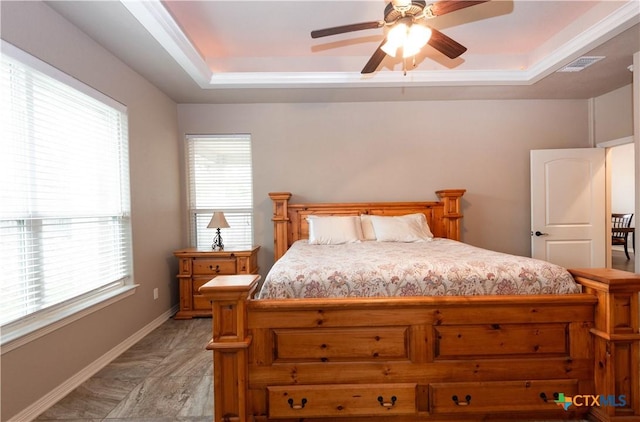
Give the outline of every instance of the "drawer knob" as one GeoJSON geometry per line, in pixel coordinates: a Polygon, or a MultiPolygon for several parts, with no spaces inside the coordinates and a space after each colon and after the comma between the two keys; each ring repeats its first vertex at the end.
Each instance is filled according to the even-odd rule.
{"type": "Polygon", "coordinates": [[[209,269],[214,271],[217,273],[221,272],[220,271],[220,269],[219,265],[216,265],[215,267],[215,271],[213,266],[214,265],[209,265],[209,269]]]}
{"type": "Polygon", "coordinates": [[[465,401],[460,401],[457,395],[453,395],[452,398],[453,402],[458,406],[466,406],[470,404],[471,397],[470,395],[466,395],[465,397],[465,401]]]}
{"type": "Polygon", "coordinates": [[[301,404],[294,404],[294,402],[293,398],[289,398],[288,401],[289,406],[293,409],[296,410],[298,410],[304,408],[307,402],[307,399],[303,397],[300,403],[301,404]]]}
{"type": "Polygon", "coordinates": [[[390,408],[394,406],[396,401],[397,401],[397,397],[396,396],[392,396],[390,402],[385,402],[383,397],[381,396],[380,395],[377,399],[381,406],[382,406],[386,408],[390,408]]]}
{"type": "MultiPolygon", "coordinates": [[[[541,392],[539,396],[546,404],[549,400],[547,396],[544,392],[541,392]]],[[[559,393],[555,392],[554,391],[553,396],[555,401],[557,401],[559,397],[559,393]]]]}

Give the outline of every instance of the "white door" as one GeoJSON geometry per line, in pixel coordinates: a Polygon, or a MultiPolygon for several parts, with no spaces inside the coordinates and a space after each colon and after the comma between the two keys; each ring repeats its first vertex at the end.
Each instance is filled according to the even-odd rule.
{"type": "Polygon", "coordinates": [[[605,150],[596,148],[579,149],[531,150],[531,219],[532,257],[555,263],[567,268],[582,268],[605,267],[607,239],[605,229],[605,150]]]}

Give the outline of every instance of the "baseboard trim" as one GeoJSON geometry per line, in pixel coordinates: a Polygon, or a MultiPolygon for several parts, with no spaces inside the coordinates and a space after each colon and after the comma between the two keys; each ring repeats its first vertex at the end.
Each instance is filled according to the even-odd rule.
{"type": "Polygon", "coordinates": [[[120,355],[148,334],[161,325],[177,312],[179,307],[176,305],[159,316],[121,343],[84,368],[31,405],[7,421],[8,422],[19,422],[32,421],[64,397],[98,372],[120,355]]]}

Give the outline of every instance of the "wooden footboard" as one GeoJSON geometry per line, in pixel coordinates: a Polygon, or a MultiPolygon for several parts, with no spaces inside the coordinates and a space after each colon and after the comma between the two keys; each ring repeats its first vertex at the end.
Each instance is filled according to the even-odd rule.
{"type": "Polygon", "coordinates": [[[251,299],[260,276],[219,276],[199,289],[213,304],[213,338],[208,347],[214,354],[214,421],[292,420],[319,421],[337,417],[345,421],[386,420],[392,421],[518,419],[578,419],[586,416],[599,421],[640,421],[640,340],[639,307],[640,275],[617,270],[572,270],[572,274],[587,290],[580,295],[537,296],[260,300],[251,299]]]}
{"type": "Polygon", "coordinates": [[[593,420],[606,421],[640,421],[640,307],[639,303],[640,275],[612,269],[569,270],[576,280],[584,286],[585,293],[597,296],[598,302],[595,309],[595,318],[593,327],[590,331],[593,337],[594,381],[595,392],[601,396],[600,405],[592,407],[591,412],[593,420]],[[613,404],[605,406],[602,397],[606,397],[607,404],[613,404]]]}

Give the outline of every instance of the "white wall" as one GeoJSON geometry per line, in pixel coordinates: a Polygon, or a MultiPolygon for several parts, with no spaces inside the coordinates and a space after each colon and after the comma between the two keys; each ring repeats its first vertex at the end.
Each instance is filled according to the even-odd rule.
{"type": "Polygon", "coordinates": [[[594,99],[595,131],[595,142],[602,146],[619,144],[609,148],[610,168],[608,169],[610,176],[610,207],[612,213],[633,213],[635,209],[635,193],[636,189],[635,164],[635,148],[633,140],[634,126],[633,115],[634,85],[631,84],[605,94],[594,99]],[[631,141],[620,146],[619,142],[631,141]]]}
{"type": "MultiPolygon", "coordinates": [[[[611,148],[611,161],[612,165],[611,172],[611,209],[612,213],[635,213],[635,147],[634,143],[630,143],[611,148]]],[[[634,223],[636,217],[634,215],[634,223]]]]}
{"type": "Polygon", "coordinates": [[[273,262],[272,206],[267,193],[273,191],[291,191],[295,201],[337,201],[436,200],[435,190],[446,188],[467,188],[463,203],[463,240],[471,244],[521,255],[530,255],[530,223],[529,150],[534,149],[589,147],[588,100],[542,101],[513,101],[444,101],[368,103],[214,105],[178,105],[180,135],[211,133],[250,133],[253,141],[255,221],[255,242],[262,246],[260,254],[261,273],[265,273],[273,262]]]}
{"type": "Polygon", "coordinates": [[[595,98],[594,99],[594,109],[595,119],[594,130],[595,144],[618,139],[628,137],[633,135],[633,115],[632,111],[633,95],[633,86],[630,84],[595,98]]]}
{"type": "MultiPolygon", "coordinates": [[[[640,214],[640,51],[634,54],[633,61],[633,118],[633,124],[634,132],[633,132],[635,148],[635,178],[636,182],[635,189],[635,206],[636,214],[640,214]]],[[[635,252],[635,272],[640,273],[640,255],[635,252]]],[[[636,238],[640,238],[640,225],[636,221],[635,226],[636,238]]]]}
{"type": "Polygon", "coordinates": [[[16,349],[2,352],[0,420],[6,421],[33,405],[73,376],[142,328],[170,310],[177,301],[176,275],[177,267],[172,251],[181,246],[181,213],[176,104],[165,95],[41,2],[4,2],[0,3],[2,39],[32,54],[122,103],[128,107],[129,121],[134,278],[139,286],[134,295],[16,349]],[[153,288],[159,289],[159,300],[153,301],[153,288]]]}

